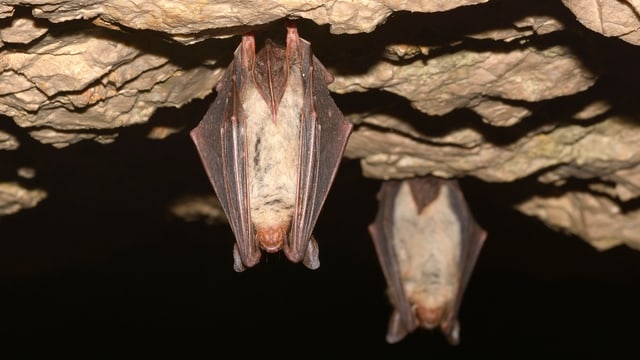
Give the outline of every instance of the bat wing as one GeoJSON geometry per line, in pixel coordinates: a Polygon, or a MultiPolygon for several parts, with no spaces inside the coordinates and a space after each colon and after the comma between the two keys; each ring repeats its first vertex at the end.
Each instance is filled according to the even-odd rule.
{"type": "MultiPolygon", "coordinates": [[[[313,56],[309,43],[300,38],[299,46],[301,54],[301,66],[304,94],[304,102],[301,119],[300,167],[299,175],[296,206],[291,231],[291,248],[287,256],[294,262],[298,262],[304,259],[307,267],[314,269],[320,266],[316,256],[304,256],[308,250],[312,232],[338,168],[350,133],[353,125],[345,120],[341,112],[331,97],[327,85],[327,79],[331,77],[319,61],[313,56]]],[[[312,240],[312,246],[316,246],[312,240]]]]}
{"type": "Polygon", "coordinates": [[[393,343],[400,341],[407,333],[411,332],[417,328],[418,322],[408,298],[405,292],[400,269],[395,251],[393,245],[393,218],[395,202],[396,197],[400,188],[401,182],[397,181],[385,181],[382,186],[378,194],[379,207],[375,220],[369,227],[369,231],[373,240],[374,246],[389,288],[390,296],[395,309],[390,319],[386,342],[393,343]]]}
{"type": "Polygon", "coordinates": [[[235,271],[242,271],[245,267],[251,267],[259,261],[260,253],[256,243],[253,239],[252,223],[250,217],[248,189],[245,162],[245,122],[246,118],[242,111],[239,92],[243,81],[249,81],[247,71],[243,68],[241,59],[242,53],[239,46],[234,59],[217,86],[218,95],[197,127],[191,131],[191,136],[199,153],[205,169],[229,221],[236,238],[237,247],[242,263],[236,260],[234,264],[235,271]]]}
{"type": "Polygon", "coordinates": [[[443,330],[447,336],[450,343],[455,344],[459,343],[459,324],[457,318],[459,310],[465,290],[471,277],[472,273],[487,235],[486,231],[480,227],[473,217],[457,181],[453,180],[447,180],[445,185],[450,187],[450,203],[455,213],[459,215],[462,244],[462,253],[460,261],[460,280],[455,302],[444,324],[443,330]]]}

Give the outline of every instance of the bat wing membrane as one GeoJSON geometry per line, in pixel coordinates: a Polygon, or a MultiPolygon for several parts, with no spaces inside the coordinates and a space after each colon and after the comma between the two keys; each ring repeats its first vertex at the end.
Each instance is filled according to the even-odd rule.
{"type": "MultiPolygon", "coordinates": [[[[243,81],[251,81],[247,72],[242,67],[240,46],[236,51],[234,60],[221,79],[217,88],[218,94],[202,120],[197,127],[192,130],[191,136],[196,145],[208,176],[224,209],[237,240],[237,248],[244,266],[251,267],[259,261],[260,252],[253,238],[252,222],[250,220],[249,200],[245,160],[245,124],[246,118],[243,113],[239,92],[243,81]]],[[[242,264],[235,264],[237,272],[243,270],[242,264]]]]}
{"type": "MultiPolygon", "coordinates": [[[[301,52],[301,67],[304,95],[304,103],[301,116],[300,168],[298,182],[296,206],[291,231],[291,251],[288,255],[293,262],[298,262],[302,260],[308,247],[312,232],[338,168],[350,133],[353,125],[345,120],[341,112],[331,97],[326,84],[326,71],[322,65],[312,54],[309,43],[301,38],[299,44],[301,52]]],[[[309,267],[318,267],[319,263],[309,267]]]]}
{"type": "Polygon", "coordinates": [[[453,344],[459,343],[459,326],[457,318],[458,314],[465,290],[471,277],[474,268],[487,235],[485,230],[479,226],[473,217],[457,181],[453,180],[448,180],[445,186],[449,186],[451,191],[449,191],[450,197],[449,201],[456,214],[460,214],[462,247],[462,252],[460,260],[461,269],[459,286],[453,307],[446,320],[446,328],[443,329],[449,340],[453,344]]]}
{"type": "Polygon", "coordinates": [[[382,186],[378,194],[379,208],[374,222],[368,227],[384,274],[395,309],[390,321],[387,336],[387,342],[392,343],[400,341],[406,334],[415,330],[418,322],[405,291],[397,258],[393,245],[393,218],[395,203],[395,199],[400,189],[401,181],[385,181],[382,186]]]}

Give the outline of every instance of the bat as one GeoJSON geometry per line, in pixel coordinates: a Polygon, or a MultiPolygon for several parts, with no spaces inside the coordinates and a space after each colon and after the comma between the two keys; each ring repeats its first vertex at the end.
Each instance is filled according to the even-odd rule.
{"type": "Polygon", "coordinates": [[[375,221],[368,227],[388,286],[388,295],[394,308],[389,324],[386,339],[388,343],[395,343],[420,327],[428,329],[439,327],[452,345],[458,345],[460,328],[457,316],[463,295],[486,237],[486,232],[475,221],[468,207],[457,181],[427,176],[398,181],[384,181],[378,194],[379,206],[375,221]]]}
{"type": "Polygon", "coordinates": [[[235,51],[234,58],[216,87],[217,96],[200,123],[190,132],[208,176],[227,216],[236,239],[233,252],[235,270],[239,272],[258,263],[263,250],[271,254],[282,250],[289,260],[295,263],[301,262],[310,269],[316,269],[320,266],[318,246],[312,232],[338,168],[352,127],[331,98],[327,85],[333,81],[333,77],[313,54],[309,42],[299,37],[295,24],[289,23],[287,27],[286,47],[279,46],[269,39],[260,51],[256,53],[254,35],[250,33],[242,36],[242,42],[235,51]]]}

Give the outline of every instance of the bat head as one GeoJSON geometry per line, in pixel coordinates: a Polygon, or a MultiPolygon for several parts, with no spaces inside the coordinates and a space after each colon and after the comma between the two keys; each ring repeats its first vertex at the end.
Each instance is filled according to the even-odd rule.
{"type": "Polygon", "coordinates": [[[430,330],[439,327],[447,338],[450,344],[455,345],[459,344],[459,334],[460,328],[459,323],[452,311],[452,307],[446,305],[440,306],[422,306],[418,305],[414,306],[414,312],[419,323],[419,326],[430,330]]]}
{"type": "Polygon", "coordinates": [[[416,305],[414,309],[417,318],[421,326],[428,329],[432,329],[440,325],[444,317],[445,309],[441,306],[433,307],[429,307],[418,305],[416,305]]]}
{"type": "Polygon", "coordinates": [[[256,239],[262,249],[269,253],[274,253],[280,251],[284,247],[285,239],[286,241],[289,225],[288,227],[288,223],[286,226],[281,226],[265,227],[257,228],[256,235],[256,239]]]}

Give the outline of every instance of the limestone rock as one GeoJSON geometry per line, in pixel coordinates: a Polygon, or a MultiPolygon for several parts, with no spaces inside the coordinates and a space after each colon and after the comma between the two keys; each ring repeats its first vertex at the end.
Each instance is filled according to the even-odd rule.
{"type": "Polygon", "coordinates": [[[517,206],[519,210],[529,215],[538,217],[552,227],[579,236],[598,249],[603,250],[624,243],[640,251],[640,210],[623,211],[617,203],[606,197],[586,192],[568,192],[560,196],[550,197],[535,196],[517,206]]]}
{"type": "Polygon", "coordinates": [[[16,43],[27,44],[45,34],[48,30],[47,28],[38,24],[33,18],[15,18],[12,22],[11,26],[6,28],[0,29],[0,40],[7,43],[16,43]]]}
{"type": "Polygon", "coordinates": [[[4,18],[12,16],[14,14],[14,10],[13,6],[6,5],[4,4],[0,4],[0,18],[4,18]]]}
{"type": "Polygon", "coordinates": [[[17,169],[17,175],[25,179],[33,179],[36,175],[36,171],[34,168],[28,167],[21,167],[17,169]]]}
{"type": "Polygon", "coordinates": [[[554,18],[549,16],[527,16],[517,21],[513,22],[512,26],[507,26],[497,29],[493,29],[475,34],[471,34],[470,37],[480,39],[486,39],[507,41],[507,42],[526,37],[536,35],[542,35],[565,29],[564,26],[561,22],[554,18]]]}
{"type": "Polygon", "coordinates": [[[147,137],[151,139],[161,140],[171,135],[179,132],[184,130],[184,127],[161,126],[154,126],[156,127],[152,128],[147,137]]]}
{"type": "Polygon", "coordinates": [[[511,126],[517,124],[524,118],[531,115],[531,111],[525,107],[515,105],[511,105],[502,101],[487,99],[472,107],[471,107],[477,114],[481,116],[483,121],[494,126],[511,126]]]}
{"type": "Polygon", "coordinates": [[[19,126],[37,129],[30,132],[37,140],[61,147],[88,138],[97,138],[95,134],[89,134],[86,129],[111,129],[147,121],[158,107],[180,106],[195,98],[202,98],[210,92],[218,78],[220,71],[204,67],[183,68],[162,54],[146,53],[134,44],[105,30],[94,29],[84,32],[58,36],[48,35],[27,48],[16,50],[5,48],[0,54],[0,112],[12,117],[19,126]],[[68,132],[62,137],[59,131],[75,131],[80,132],[68,132]]]}
{"type": "Polygon", "coordinates": [[[173,215],[186,221],[203,221],[209,224],[225,223],[228,222],[226,216],[218,199],[212,195],[186,195],[177,199],[169,206],[169,210],[173,215]]]}
{"type": "Polygon", "coordinates": [[[484,141],[481,131],[464,128],[437,137],[419,133],[408,124],[399,119],[386,117],[367,116],[353,134],[347,147],[346,156],[353,158],[361,158],[365,175],[380,178],[400,178],[431,173],[445,177],[472,175],[490,182],[509,182],[548,169],[541,177],[541,181],[549,183],[577,175],[576,171],[587,172],[590,177],[627,168],[631,164],[640,164],[640,152],[632,149],[640,140],[640,132],[635,131],[634,125],[617,118],[608,119],[591,127],[576,125],[542,128],[524,135],[511,144],[494,144],[484,141]],[[556,168],[559,163],[562,167],[556,168]]]}
{"type": "Polygon", "coordinates": [[[427,114],[436,115],[446,114],[455,109],[476,106],[485,97],[533,102],[569,95],[585,90],[594,83],[595,77],[567,48],[558,46],[540,51],[533,48],[517,49],[504,53],[461,51],[437,57],[427,61],[417,60],[409,64],[398,65],[387,62],[380,62],[374,65],[367,74],[362,75],[338,77],[330,89],[338,93],[343,93],[373,89],[383,89],[407,98],[414,107],[427,114]]]}
{"type": "Polygon", "coordinates": [[[31,6],[33,15],[56,23],[81,19],[93,19],[96,24],[113,28],[150,29],[174,35],[176,39],[188,42],[198,39],[197,33],[213,33],[219,36],[232,35],[244,32],[250,26],[255,26],[271,22],[287,16],[307,18],[319,24],[330,24],[333,33],[355,33],[372,31],[395,11],[432,12],[449,10],[457,7],[487,2],[488,0],[421,1],[381,0],[362,2],[340,0],[328,2],[319,0],[305,1],[298,0],[280,1],[245,1],[223,0],[203,2],[196,0],[171,1],[165,0],[158,1],[88,0],[28,0],[24,1],[4,0],[0,2],[0,14],[10,12],[12,6],[31,6]]]}
{"type": "Polygon", "coordinates": [[[26,189],[16,183],[0,183],[0,216],[12,214],[24,209],[31,208],[37,205],[41,201],[46,198],[47,194],[44,190],[37,189],[31,190],[26,189]]]}
{"type": "Polygon", "coordinates": [[[8,133],[1,131],[0,132],[0,150],[15,150],[19,147],[19,143],[18,141],[15,137],[8,133]]]}
{"type": "Polygon", "coordinates": [[[575,15],[583,25],[592,30],[600,33],[606,36],[618,37],[623,40],[635,45],[640,45],[640,19],[637,14],[640,10],[640,2],[636,0],[626,0],[624,1],[612,0],[590,1],[578,0],[561,0],[575,15]]]}
{"type": "Polygon", "coordinates": [[[117,136],[117,134],[112,134],[108,135],[102,134],[100,135],[92,133],[72,132],[57,131],[54,129],[44,128],[42,129],[34,130],[29,133],[33,138],[45,144],[50,144],[57,148],[63,148],[77,142],[90,139],[100,143],[107,144],[113,142],[117,136]]]}

